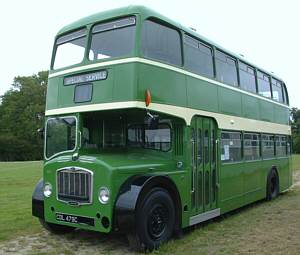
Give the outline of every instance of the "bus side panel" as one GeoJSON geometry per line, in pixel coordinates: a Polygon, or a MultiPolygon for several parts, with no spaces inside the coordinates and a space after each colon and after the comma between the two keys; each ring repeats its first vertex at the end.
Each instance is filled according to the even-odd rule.
{"type": "Polygon", "coordinates": [[[264,168],[261,163],[261,159],[256,161],[248,162],[244,162],[242,168],[243,166],[244,176],[244,203],[247,204],[258,200],[264,198],[265,194],[265,172],[264,168]]]}
{"type": "Polygon", "coordinates": [[[225,164],[221,165],[220,170],[220,185],[219,200],[219,204],[221,209],[221,213],[224,213],[242,206],[244,205],[244,179],[243,168],[240,163],[235,164],[225,164]]]}
{"type": "Polygon", "coordinates": [[[277,169],[279,176],[280,192],[281,192],[289,188],[290,186],[290,167],[289,158],[280,158],[282,159],[277,159],[275,165],[276,163],[277,169]]]}
{"type": "Polygon", "coordinates": [[[151,93],[153,103],[160,103],[186,107],[186,84],[185,75],[166,69],[156,66],[141,63],[139,64],[138,91],[138,100],[143,101],[145,100],[145,90],[149,89],[151,93]]]}
{"type": "Polygon", "coordinates": [[[264,121],[274,122],[274,110],[273,103],[262,100],[260,100],[260,119],[264,121]]]}
{"type": "Polygon", "coordinates": [[[248,118],[260,120],[260,116],[259,103],[260,99],[259,99],[255,97],[244,94],[242,94],[242,104],[243,110],[242,108],[243,113],[243,117],[248,118]]]}
{"type": "Polygon", "coordinates": [[[242,116],[242,104],[241,93],[226,88],[220,87],[218,88],[219,104],[219,112],[231,115],[238,116],[242,116]]]}
{"type": "Polygon", "coordinates": [[[204,110],[212,112],[218,112],[218,100],[215,99],[219,96],[218,95],[217,86],[206,81],[197,79],[189,76],[187,76],[187,89],[188,107],[198,109],[204,110]]]}
{"type": "Polygon", "coordinates": [[[276,118],[274,120],[275,122],[280,124],[285,123],[283,124],[289,125],[289,109],[281,106],[277,105],[274,104],[274,111],[276,118]]]}

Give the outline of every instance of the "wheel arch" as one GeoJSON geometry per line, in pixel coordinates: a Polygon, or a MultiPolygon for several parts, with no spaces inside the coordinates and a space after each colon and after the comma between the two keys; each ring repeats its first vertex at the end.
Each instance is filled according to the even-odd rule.
{"type": "Polygon", "coordinates": [[[265,180],[266,186],[266,197],[268,201],[270,198],[268,192],[269,192],[268,187],[269,189],[269,183],[272,172],[274,171],[277,177],[277,183],[278,193],[280,193],[280,178],[278,170],[278,167],[276,165],[272,165],[272,166],[269,170],[266,176],[266,182],[265,180]]]}
{"type": "Polygon", "coordinates": [[[43,190],[44,182],[43,178],[41,178],[36,185],[32,196],[32,215],[39,218],[44,219],[44,199],[43,190]]]}
{"type": "Polygon", "coordinates": [[[276,165],[272,165],[272,167],[270,168],[266,177],[266,185],[268,181],[268,179],[272,171],[275,171],[276,174],[278,179],[278,183],[279,187],[280,187],[279,183],[280,185],[280,178],[278,170],[278,167],[276,165]]]}
{"type": "Polygon", "coordinates": [[[165,189],[170,195],[174,203],[175,209],[175,223],[174,232],[179,231],[181,227],[182,215],[182,209],[181,198],[176,185],[172,179],[168,176],[164,175],[157,176],[154,175],[150,176],[137,176],[131,177],[125,181],[121,187],[118,195],[116,201],[114,211],[114,224],[117,229],[123,232],[130,232],[135,231],[135,221],[136,211],[138,207],[142,202],[145,197],[153,188],[158,187],[165,189]]]}

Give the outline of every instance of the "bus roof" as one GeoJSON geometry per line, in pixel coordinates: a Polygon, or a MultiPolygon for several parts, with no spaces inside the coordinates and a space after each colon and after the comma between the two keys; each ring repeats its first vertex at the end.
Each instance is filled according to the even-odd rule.
{"type": "Polygon", "coordinates": [[[163,21],[171,25],[180,29],[186,33],[210,45],[215,47],[220,50],[240,60],[240,61],[250,65],[271,76],[281,81],[283,80],[276,75],[271,72],[264,69],[248,61],[239,55],[228,50],[199,34],[195,31],[180,24],[180,23],[176,22],[161,14],[147,7],[139,5],[130,5],[130,6],[118,8],[97,13],[83,18],[63,27],[57,34],[57,36],[90,24],[93,24],[103,20],[108,20],[114,18],[135,14],[140,14],[143,18],[153,17],[163,21]]]}

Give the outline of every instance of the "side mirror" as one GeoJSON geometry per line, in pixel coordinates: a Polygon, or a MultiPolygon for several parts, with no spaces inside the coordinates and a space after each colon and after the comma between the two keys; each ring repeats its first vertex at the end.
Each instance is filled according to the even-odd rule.
{"type": "Polygon", "coordinates": [[[39,128],[37,131],[37,132],[41,139],[44,139],[44,128],[39,128]]]}
{"type": "Polygon", "coordinates": [[[147,111],[147,116],[145,118],[145,123],[149,129],[157,129],[159,124],[159,116],[157,115],[153,115],[148,112],[147,111]]]}

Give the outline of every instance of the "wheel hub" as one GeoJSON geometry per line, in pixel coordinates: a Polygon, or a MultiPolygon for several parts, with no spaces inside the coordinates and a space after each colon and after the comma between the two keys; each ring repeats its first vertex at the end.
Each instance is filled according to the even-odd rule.
{"type": "Polygon", "coordinates": [[[148,215],[148,231],[151,237],[155,239],[159,239],[163,234],[166,228],[166,226],[168,219],[168,212],[166,208],[162,205],[158,205],[152,209],[148,215]]]}

